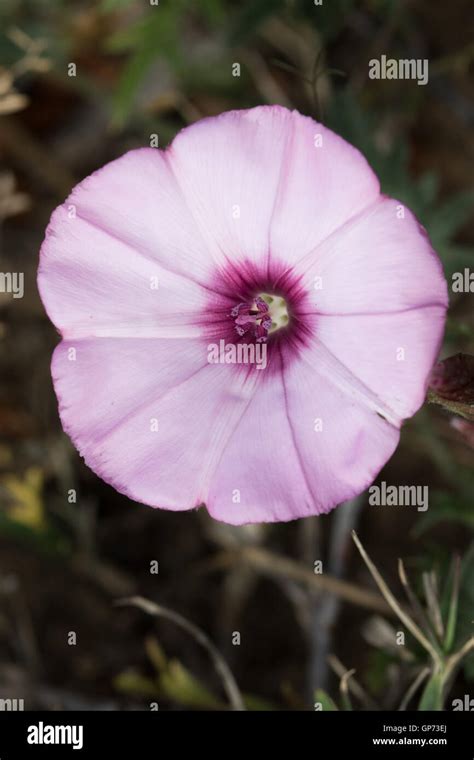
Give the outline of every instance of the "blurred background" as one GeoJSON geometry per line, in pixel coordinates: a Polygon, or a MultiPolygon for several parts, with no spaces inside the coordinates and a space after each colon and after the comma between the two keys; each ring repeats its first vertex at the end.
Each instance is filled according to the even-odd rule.
{"type": "MultiPolygon", "coordinates": [[[[0,292],[0,699],[24,698],[26,709],[147,709],[154,702],[162,709],[226,709],[227,698],[211,657],[190,632],[168,620],[156,620],[141,610],[114,606],[115,600],[137,594],[173,609],[207,633],[228,663],[250,709],[312,709],[316,700],[341,707],[340,678],[348,668],[357,670],[351,683],[353,708],[397,708],[428,661],[421,647],[408,637],[404,647],[393,643],[401,626],[387,608],[350,536],[353,527],[397,597],[403,597],[396,561],[402,556],[415,593],[428,598],[428,616],[436,629],[436,593],[442,614],[457,600],[451,646],[458,646],[471,634],[474,605],[473,434],[454,427],[450,415],[437,406],[424,407],[403,429],[400,447],[379,478],[393,484],[429,486],[429,509],[369,505],[367,493],[329,515],[286,524],[233,528],[213,522],[204,511],[167,513],[130,502],[96,477],[84,464],[61,429],[49,372],[50,355],[59,338],[42,309],[35,283],[39,249],[50,214],[80,179],[129,149],[150,144],[150,135],[158,134],[160,147],[166,146],[180,128],[204,116],[265,103],[279,103],[315,117],[360,148],[380,177],[384,191],[406,203],[422,221],[442,259],[448,279],[474,264],[473,170],[474,166],[474,7],[470,0],[442,3],[419,0],[263,0],[158,0],[1,0],[0,11],[0,271],[24,273],[24,298],[0,292]],[[368,61],[380,57],[430,59],[429,82],[368,79],[368,61]],[[453,571],[453,557],[461,557],[460,572],[453,571]]],[[[443,356],[474,351],[473,294],[452,293],[443,356]]],[[[447,708],[472,688],[474,657],[469,656],[450,686],[447,708]]],[[[416,705],[419,693],[405,702],[416,705]]]]}

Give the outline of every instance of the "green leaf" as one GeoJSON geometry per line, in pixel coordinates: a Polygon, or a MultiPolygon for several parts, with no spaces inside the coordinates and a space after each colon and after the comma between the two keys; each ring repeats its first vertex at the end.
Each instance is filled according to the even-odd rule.
{"type": "Polygon", "coordinates": [[[198,6],[200,11],[204,17],[213,24],[215,24],[223,20],[226,16],[227,10],[221,0],[200,0],[198,6]]]}
{"type": "MultiPolygon", "coordinates": [[[[458,605],[457,623],[455,639],[453,648],[457,649],[473,634],[474,586],[474,541],[469,550],[463,558],[461,565],[460,590],[458,605]]],[[[463,661],[463,668],[467,678],[474,680],[474,653],[470,653],[463,661]]]]}
{"type": "Polygon", "coordinates": [[[156,639],[152,635],[145,640],[145,650],[150,660],[158,674],[167,668],[167,659],[164,651],[156,639]]]}
{"type": "Polygon", "coordinates": [[[171,660],[166,671],[162,673],[159,680],[160,688],[167,697],[183,705],[204,709],[223,709],[223,704],[212,693],[177,660],[171,660]]]}
{"type": "Polygon", "coordinates": [[[265,699],[255,695],[251,694],[243,694],[243,698],[246,709],[250,711],[274,711],[277,709],[275,705],[269,701],[265,699]]]}
{"type": "Polygon", "coordinates": [[[338,711],[339,709],[336,704],[331,698],[325,691],[321,689],[316,689],[314,696],[315,702],[320,703],[323,711],[338,711]]]}
{"type": "Polygon", "coordinates": [[[100,10],[105,13],[107,13],[123,8],[128,7],[130,0],[101,0],[100,6],[100,10]]]}
{"type": "Polygon", "coordinates": [[[130,696],[157,697],[159,694],[158,684],[151,679],[144,677],[134,669],[130,668],[117,675],[114,680],[114,686],[117,691],[130,696]]]}
{"type": "Polygon", "coordinates": [[[452,581],[449,585],[450,593],[450,600],[448,614],[446,622],[446,630],[444,644],[445,653],[450,653],[454,642],[456,629],[458,608],[460,585],[460,569],[459,558],[455,558],[452,570],[452,581]]]}
{"type": "Polygon", "coordinates": [[[129,61],[123,73],[114,99],[113,114],[113,122],[117,125],[122,125],[126,120],[131,110],[135,93],[137,88],[156,55],[156,51],[151,47],[147,47],[137,52],[129,61]]]}
{"type": "Polygon", "coordinates": [[[443,710],[443,706],[444,678],[442,673],[438,673],[431,676],[424,689],[421,697],[418,709],[420,711],[429,711],[434,710],[438,711],[443,710]]]}
{"type": "Polygon", "coordinates": [[[114,96],[113,121],[116,125],[122,125],[130,114],[137,91],[145,76],[154,61],[161,57],[171,62],[175,69],[179,69],[181,62],[180,30],[181,26],[181,16],[186,6],[182,0],[176,0],[175,6],[154,6],[139,23],[119,36],[112,37],[109,41],[109,48],[123,50],[129,48],[133,51],[122,73],[119,84],[114,96]]]}

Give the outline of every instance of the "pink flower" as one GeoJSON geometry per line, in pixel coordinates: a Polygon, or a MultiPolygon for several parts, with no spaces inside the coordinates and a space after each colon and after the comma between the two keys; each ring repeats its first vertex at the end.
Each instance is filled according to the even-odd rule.
{"type": "Polygon", "coordinates": [[[276,106],[227,113],[201,121],[180,132],[166,152],[147,148],[132,151],[85,179],[53,214],[42,249],[38,280],[41,297],[62,338],[53,356],[52,371],[63,426],[88,464],[100,477],[134,500],[165,509],[186,510],[204,503],[215,518],[232,524],[285,520],[323,513],[366,489],[397,447],[402,421],[414,414],[424,401],[428,376],[441,344],[448,294],[441,265],[425,233],[407,208],[380,194],[379,182],[359,152],[325,127],[304,116],[276,106]]]}

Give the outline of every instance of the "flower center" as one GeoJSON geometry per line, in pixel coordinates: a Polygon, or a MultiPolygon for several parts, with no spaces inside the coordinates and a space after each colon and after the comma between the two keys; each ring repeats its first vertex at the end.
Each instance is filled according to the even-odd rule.
{"type": "Polygon", "coordinates": [[[246,303],[240,303],[233,308],[230,315],[234,320],[236,331],[241,338],[247,334],[258,342],[266,342],[270,334],[288,325],[289,319],[287,304],[284,298],[266,293],[261,293],[253,301],[246,303]]]}

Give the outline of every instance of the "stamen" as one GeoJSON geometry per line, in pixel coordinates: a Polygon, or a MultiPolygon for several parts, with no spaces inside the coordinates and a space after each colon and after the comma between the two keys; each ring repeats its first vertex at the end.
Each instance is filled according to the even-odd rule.
{"type": "Polygon", "coordinates": [[[241,337],[249,333],[259,343],[267,341],[268,335],[283,327],[287,326],[289,319],[286,301],[284,298],[264,293],[255,298],[251,303],[239,303],[231,310],[230,315],[234,320],[237,334],[241,337]]]}

